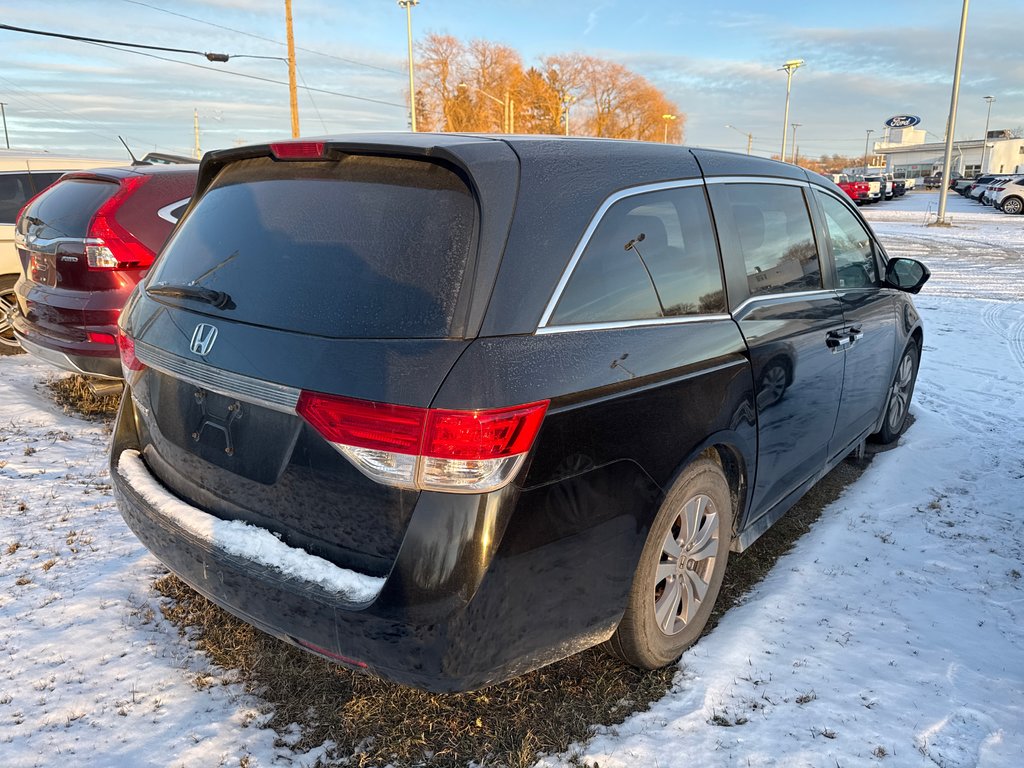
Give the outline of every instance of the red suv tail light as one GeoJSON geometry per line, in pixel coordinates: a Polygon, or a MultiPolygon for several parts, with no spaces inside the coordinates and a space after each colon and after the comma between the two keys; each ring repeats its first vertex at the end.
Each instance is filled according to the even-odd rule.
{"type": "Polygon", "coordinates": [[[497,490],[511,481],[534,443],[548,406],[548,401],[490,410],[447,410],[400,406],[303,391],[296,407],[297,412],[362,472],[376,481],[400,487],[460,493],[477,493],[497,490]]]}
{"type": "Polygon", "coordinates": [[[149,180],[150,176],[132,176],[122,180],[118,191],[101,205],[92,218],[89,224],[86,243],[86,254],[88,265],[91,269],[111,270],[133,268],[144,268],[151,265],[155,257],[155,253],[145,246],[116,220],[115,214],[128,196],[149,180]]]}

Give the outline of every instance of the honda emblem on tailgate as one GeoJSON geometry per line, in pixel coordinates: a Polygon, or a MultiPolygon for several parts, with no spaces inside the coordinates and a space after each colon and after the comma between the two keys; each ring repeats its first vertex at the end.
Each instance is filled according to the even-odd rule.
{"type": "Polygon", "coordinates": [[[190,350],[200,356],[205,357],[212,349],[217,337],[218,332],[216,327],[209,324],[201,323],[195,328],[190,345],[190,350]]]}

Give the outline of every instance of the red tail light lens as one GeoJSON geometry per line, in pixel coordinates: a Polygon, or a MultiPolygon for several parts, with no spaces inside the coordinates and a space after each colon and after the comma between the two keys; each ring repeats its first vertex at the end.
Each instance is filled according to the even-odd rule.
{"type": "Polygon", "coordinates": [[[122,365],[125,372],[130,371],[136,372],[144,369],[144,364],[140,362],[136,356],[134,340],[126,334],[119,327],[117,343],[122,365]]]}
{"type": "Polygon", "coordinates": [[[118,191],[101,205],[94,215],[88,227],[86,253],[88,264],[91,269],[101,269],[105,270],[135,268],[145,268],[151,265],[155,257],[155,253],[147,247],[117,221],[116,214],[126,198],[149,180],[149,176],[132,176],[122,180],[118,191]]]}
{"type": "Polygon", "coordinates": [[[534,443],[548,406],[548,401],[490,410],[448,410],[392,405],[303,391],[296,407],[297,412],[359,469],[375,480],[400,487],[469,493],[496,490],[510,482],[534,443]]]}
{"type": "Polygon", "coordinates": [[[284,160],[300,160],[321,159],[325,157],[325,142],[318,142],[299,141],[295,142],[270,143],[270,151],[275,159],[284,160]]]}

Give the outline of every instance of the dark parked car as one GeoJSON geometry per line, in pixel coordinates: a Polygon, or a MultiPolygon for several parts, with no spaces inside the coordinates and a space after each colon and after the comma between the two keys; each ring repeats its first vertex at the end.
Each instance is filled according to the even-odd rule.
{"type": "Polygon", "coordinates": [[[10,322],[17,341],[31,354],[65,369],[97,377],[121,378],[117,341],[117,322],[121,309],[136,284],[144,276],[186,205],[196,182],[198,166],[194,164],[102,169],[69,173],[31,201],[16,223],[15,242],[24,274],[14,287],[18,307],[10,322]]]}
{"type": "Polygon", "coordinates": [[[888,257],[843,190],[816,174],[766,159],[659,143],[392,133],[212,151],[203,160],[195,200],[120,320],[126,387],[112,442],[111,471],[122,515],[140,538],[169,568],[210,599],[265,631],[342,664],[430,690],[483,687],[601,643],[631,664],[653,669],[670,663],[700,635],[715,602],[730,551],[742,552],[828,471],[870,436],[892,443],[905,429],[924,333],[910,298],[929,276],[919,261],[888,257]]]}

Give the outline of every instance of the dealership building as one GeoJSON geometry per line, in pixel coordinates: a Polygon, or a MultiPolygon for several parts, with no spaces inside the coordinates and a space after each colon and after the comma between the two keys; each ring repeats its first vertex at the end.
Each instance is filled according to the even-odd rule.
{"type": "MultiPolygon", "coordinates": [[[[889,128],[882,141],[874,143],[875,158],[870,164],[874,166],[884,166],[898,177],[919,178],[941,173],[943,169],[945,141],[926,143],[926,131],[909,126],[898,128],[889,128]]],[[[952,169],[966,177],[972,177],[985,173],[1024,173],[1024,138],[1014,138],[1009,130],[990,130],[986,140],[976,139],[953,142],[952,169]]]]}

